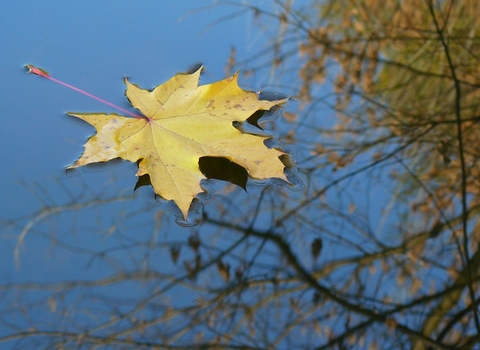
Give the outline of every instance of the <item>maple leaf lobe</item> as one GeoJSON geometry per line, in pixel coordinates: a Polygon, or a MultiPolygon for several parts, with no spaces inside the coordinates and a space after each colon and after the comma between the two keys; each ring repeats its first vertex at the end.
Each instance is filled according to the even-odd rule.
{"type": "MultiPolygon", "coordinates": [[[[229,78],[214,83],[199,86],[198,82],[201,68],[190,74],[179,74],[150,91],[141,88],[125,79],[127,88],[125,93],[131,104],[147,118],[131,118],[115,114],[93,113],[67,113],[81,119],[95,127],[96,133],[86,142],[84,153],[69,169],[96,162],[103,162],[116,158],[137,162],[139,181],[136,188],[149,180],[156,194],[167,200],[173,200],[181,210],[185,220],[192,200],[203,191],[199,182],[207,177],[201,171],[199,163],[203,157],[220,159],[244,169],[248,176],[258,179],[279,178],[288,181],[284,173],[285,164],[279,159],[286,154],[278,149],[265,147],[264,141],[269,137],[244,133],[234,127],[233,122],[244,122],[258,111],[266,111],[277,105],[284,103],[286,99],[273,101],[259,100],[256,93],[243,90],[238,85],[238,73],[229,78]]],[[[235,170],[228,169],[231,174],[218,174],[212,177],[232,182],[245,188],[246,181],[242,175],[235,181],[235,170]]]]}

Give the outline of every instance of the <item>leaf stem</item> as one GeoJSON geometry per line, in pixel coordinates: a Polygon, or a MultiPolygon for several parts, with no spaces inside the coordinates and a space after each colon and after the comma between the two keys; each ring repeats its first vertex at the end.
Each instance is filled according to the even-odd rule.
{"type": "Polygon", "coordinates": [[[110,106],[114,108],[130,115],[136,118],[147,119],[146,117],[138,115],[122,108],[111,103],[98,97],[76,87],[61,81],[50,76],[48,72],[40,68],[38,68],[30,64],[24,66],[28,69],[28,73],[33,73],[33,74],[41,76],[59,84],[76,91],[96,100],[110,106]]]}

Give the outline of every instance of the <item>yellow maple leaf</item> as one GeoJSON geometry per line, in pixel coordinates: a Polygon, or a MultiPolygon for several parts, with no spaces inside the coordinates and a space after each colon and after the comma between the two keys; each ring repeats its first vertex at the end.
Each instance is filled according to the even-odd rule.
{"type": "Polygon", "coordinates": [[[201,68],[192,74],[178,74],[152,91],[144,90],[130,83],[125,78],[127,98],[146,118],[134,118],[111,114],[67,113],[89,123],[95,127],[97,133],[88,139],[83,155],[69,168],[75,168],[87,164],[119,158],[135,162],[139,161],[137,176],[149,174],[151,184],[157,194],[167,200],[173,200],[181,210],[185,220],[192,201],[203,190],[200,185],[200,181],[206,178],[199,168],[199,158],[205,156],[226,158],[244,168],[252,178],[263,179],[274,177],[288,181],[284,173],[285,164],[279,159],[285,152],[266,147],[264,142],[268,137],[243,133],[233,126],[233,122],[243,122],[258,110],[267,110],[286,101],[285,99],[273,101],[259,100],[256,93],[243,90],[237,84],[238,73],[227,79],[206,85],[198,86],[201,68]]]}

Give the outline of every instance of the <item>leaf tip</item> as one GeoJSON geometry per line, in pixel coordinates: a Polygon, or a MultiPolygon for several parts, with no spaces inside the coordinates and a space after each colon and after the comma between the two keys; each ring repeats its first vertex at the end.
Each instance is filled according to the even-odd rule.
{"type": "Polygon", "coordinates": [[[200,73],[202,72],[204,68],[203,64],[199,63],[197,63],[192,66],[186,71],[186,74],[194,74],[200,71],[200,73]]]}

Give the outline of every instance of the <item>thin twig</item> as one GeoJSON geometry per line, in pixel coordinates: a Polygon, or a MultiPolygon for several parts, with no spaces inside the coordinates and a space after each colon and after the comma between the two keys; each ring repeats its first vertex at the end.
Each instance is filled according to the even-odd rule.
{"type": "MultiPolygon", "coordinates": [[[[471,268],[471,262],[468,245],[468,223],[467,190],[467,177],[466,164],[465,160],[462,128],[461,105],[461,89],[459,81],[456,74],[456,70],[450,54],[450,50],[445,40],[443,33],[444,28],[440,28],[435,13],[432,0],[428,0],[427,4],[440,40],[444,50],[446,59],[453,79],[455,92],[455,112],[457,128],[457,136],[459,155],[461,167],[461,196],[462,218],[463,245],[465,265],[468,271],[468,277],[469,281],[468,286],[471,301],[471,305],[474,315],[474,320],[477,332],[480,334],[480,322],[474,288],[473,287],[473,272],[471,268]]],[[[453,0],[450,4],[453,5],[453,0]]]]}

